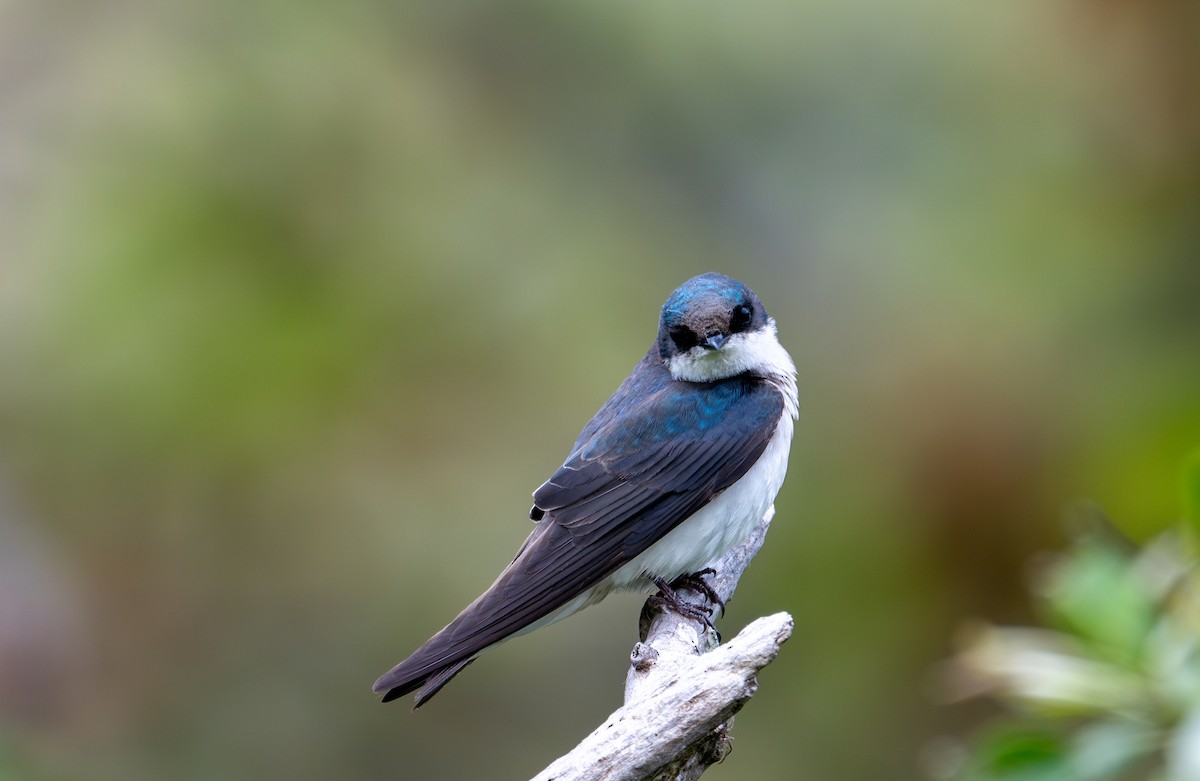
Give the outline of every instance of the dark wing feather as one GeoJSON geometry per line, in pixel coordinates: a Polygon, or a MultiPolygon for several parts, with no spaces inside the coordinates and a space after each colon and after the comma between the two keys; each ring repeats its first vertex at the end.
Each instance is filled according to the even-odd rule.
{"type": "MultiPolygon", "coordinates": [[[[765,448],[783,411],[783,398],[770,384],[744,375],[704,386],[676,383],[652,376],[653,387],[641,389],[639,403],[619,408],[620,426],[612,425],[616,415],[610,415],[607,424],[590,423],[565,464],[534,494],[535,508],[545,515],[494,584],[446,627],[374,685],[390,699],[423,687],[421,703],[431,696],[478,653],[554,612],[632,559],[744,475],[765,448]]],[[[596,418],[620,401],[624,385],[596,418]]]]}

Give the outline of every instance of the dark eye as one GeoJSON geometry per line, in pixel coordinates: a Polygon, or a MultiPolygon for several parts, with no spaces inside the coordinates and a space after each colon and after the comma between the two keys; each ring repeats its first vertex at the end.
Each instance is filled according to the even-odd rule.
{"type": "Polygon", "coordinates": [[[753,313],[751,306],[747,304],[743,304],[732,311],[730,322],[730,332],[739,332],[745,330],[749,325],[751,321],[753,313]]]}
{"type": "Polygon", "coordinates": [[[676,346],[680,351],[685,352],[698,345],[699,341],[692,330],[683,326],[676,326],[669,330],[670,337],[676,346]]]}

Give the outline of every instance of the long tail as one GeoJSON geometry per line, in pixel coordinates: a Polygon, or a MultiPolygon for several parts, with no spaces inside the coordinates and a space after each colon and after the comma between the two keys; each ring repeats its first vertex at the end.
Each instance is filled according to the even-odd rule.
{"type": "Polygon", "coordinates": [[[485,650],[511,637],[565,617],[602,595],[591,588],[621,561],[609,555],[581,567],[578,557],[580,549],[572,540],[568,530],[546,519],[528,538],[515,558],[490,587],[450,623],[409,656],[376,681],[372,691],[384,694],[383,701],[388,702],[413,691],[417,692],[415,707],[420,707],[485,650]]]}
{"type": "Polygon", "coordinates": [[[497,627],[494,619],[499,600],[499,580],[448,625],[374,683],[373,692],[384,693],[382,701],[388,702],[412,692],[417,691],[414,708],[419,708],[485,650],[510,636],[514,631],[503,631],[508,627],[497,627]]]}

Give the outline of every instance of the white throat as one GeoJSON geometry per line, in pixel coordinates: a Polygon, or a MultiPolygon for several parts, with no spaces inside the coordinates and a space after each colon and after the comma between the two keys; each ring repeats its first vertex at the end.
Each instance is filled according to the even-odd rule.
{"type": "Polygon", "coordinates": [[[680,381],[710,382],[749,372],[774,381],[783,393],[789,413],[795,418],[798,406],[795,379],[795,366],[790,356],[778,341],[775,319],[769,319],[766,326],[758,330],[733,334],[721,349],[712,350],[698,345],[685,352],[673,356],[665,362],[672,378],[680,381]]]}

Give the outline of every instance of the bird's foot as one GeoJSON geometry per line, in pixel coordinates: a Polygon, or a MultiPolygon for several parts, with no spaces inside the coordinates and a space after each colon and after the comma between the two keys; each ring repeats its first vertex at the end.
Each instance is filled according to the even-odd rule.
{"type": "Polygon", "coordinates": [[[713,604],[718,606],[723,610],[723,605],[713,590],[703,579],[704,574],[714,574],[712,570],[704,570],[675,579],[669,584],[661,578],[655,577],[654,582],[660,592],[647,598],[641,621],[641,633],[643,642],[646,638],[649,621],[647,610],[670,610],[683,617],[702,624],[704,628],[713,632],[719,644],[721,640],[720,634],[713,623],[710,610],[684,600],[676,590],[687,588],[703,594],[713,604]]]}
{"type": "Polygon", "coordinates": [[[711,568],[705,568],[694,573],[684,574],[671,582],[670,587],[675,590],[688,589],[695,591],[704,595],[719,611],[718,615],[723,618],[725,611],[725,603],[705,578],[710,575],[715,575],[716,571],[711,568]]]}

